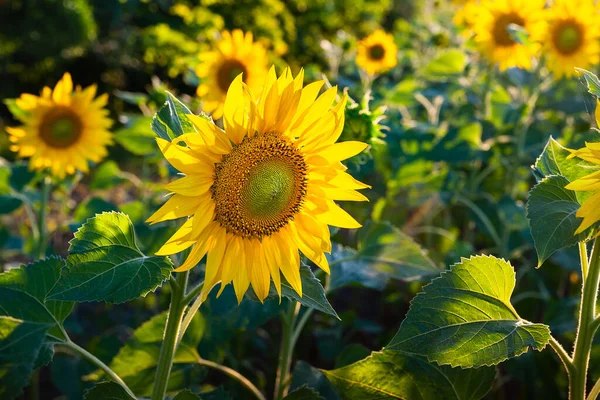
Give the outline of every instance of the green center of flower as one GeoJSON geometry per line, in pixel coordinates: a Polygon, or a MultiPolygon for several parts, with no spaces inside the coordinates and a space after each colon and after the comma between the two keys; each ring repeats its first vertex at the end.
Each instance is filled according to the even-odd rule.
{"type": "Polygon", "coordinates": [[[565,21],[565,22],[558,24],[553,31],[552,39],[557,51],[564,55],[568,55],[577,51],[583,43],[583,36],[581,28],[575,21],[565,21]]]}
{"type": "Polygon", "coordinates": [[[525,21],[519,14],[512,12],[510,13],[504,14],[497,17],[494,23],[493,32],[492,31],[494,41],[497,46],[506,47],[516,44],[515,40],[514,40],[509,31],[509,25],[514,24],[519,26],[524,27],[525,21]]]}
{"type": "Polygon", "coordinates": [[[69,147],[78,141],[82,133],[82,123],[79,117],[70,109],[66,107],[56,107],[48,111],[44,116],[40,124],[40,137],[48,146],[56,148],[65,148],[69,147]]]}
{"type": "Polygon", "coordinates": [[[247,78],[247,70],[244,64],[239,61],[234,59],[230,59],[223,62],[223,63],[219,68],[217,72],[217,82],[219,87],[222,91],[226,93],[229,87],[233,81],[239,74],[243,73],[242,79],[245,83],[247,78]]]}
{"type": "Polygon", "coordinates": [[[215,203],[215,218],[228,232],[241,237],[260,239],[278,231],[288,223],[300,209],[306,193],[306,175],[307,167],[303,156],[291,142],[277,133],[270,132],[260,135],[248,136],[228,154],[224,155],[221,161],[215,165],[214,183],[211,187],[211,193],[215,203]]]}
{"type": "Polygon", "coordinates": [[[369,48],[369,57],[373,60],[379,60],[383,59],[385,54],[385,50],[383,46],[381,44],[377,44],[372,46],[369,48]]]}

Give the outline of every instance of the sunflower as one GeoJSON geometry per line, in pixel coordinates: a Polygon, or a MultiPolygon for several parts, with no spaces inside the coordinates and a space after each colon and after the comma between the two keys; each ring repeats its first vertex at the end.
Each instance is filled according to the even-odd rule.
{"type": "Polygon", "coordinates": [[[385,72],[391,69],[397,65],[397,55],[398,49],[391,34],[388,34],[381,30],[378,30],[367,37],[358,42],[357,49],[356,64],[365,70],[369,75],[373,75],[385,72]]]}
{"type": "Polygon", "coordinates": [[[473,30],[475,34],[475,41],[483,54],[492,61],[498,63],[501,70],[513,67],[530,68],[532,57],[536,56],[541,46],[539,42],[544,30],[544,0],[487,0],[480,3],[477,8],[471,11],[476,17],[473,24],[473,30]],[[527,43],[517,43],[508,31],[512,24],[522,27],[527,31],[528,37],[527,43]]]}
{"type": "Polygon", "coordinates": [[[574,76],[575,67],[587,68],[591,65],[597,64],[600,60],[600,28],[597,24],[598,10],[593,0],[557,0],[552,6],[548,13],[548,24],[544,41],[544,50],[548,60],[547,65],[557,78],[574,76]]]}
{"type": "Polygon", "coordinates": [[[459,6],[454,15],[453,20],[454,25],[458,27],[463,35],[468,37],[472,35],[472,28],[477,19],[477,14],[479,10],[478,4],[480,0],[454,0],[453,3],[459,6]]]}
{"type": "Polygon", "coordinates": [[[576,216],[583,219],[575,234],[579,234],[589,228],[600,220],[600,143],[586,143],[586,147],[572,152],[571,157],[578,157],[592,164],[598,165],[598,170],[589,174],[570,183],[566,188],[575,191],[596,191],[596,193],[589,197],[581,207],[577,211],[576,216]]]}
{"type": "Polygon", "coordinates": [[[176,271],[190,270],[207,254],[205,281],[202,296],[206,297],[211,288],[220,281],[220,294],[225,286],[232,282],[239,302],[250,284],[261,302],[268,296],[271,278],[281,297],[281,273],[298,294],[302,295],[299,251],[328,274],[329,266],[324,253],[332,250],[328,225],[346,228],[359,228],[360,224],[336,204],[333,200],[366,201],[366,197],[355,190],[369,187],[347,174],[341,161],[361,153],[368,145],[352,141],[335,143],[343,130],[346,96],[332,109],[337,88],[330,88],[317,98],[323,82],[316,82],[303,87],[303,70],[295,79],[288,68],[278,79],[273,67],[269,72],[259,99],[254,98],[240,75],[231,83],[224,106],[224,131],[207,118],[188,116],[200,134],[186,134],[177,138],[177,143],[156,139],[166,159],[186,176],[167,185],[166,189],[175,194],[147,221],[153,223],[184,217],[190,217],[156,254],[171,255],[192,247],[190,254],[176,271]]]}
{"type": "Polygon", "coordinates": [[[267,73],[267,51],[260,42],[253,42],[253,36],[251,32],[245,34],[240,30],[235,30],[231,32],[223,31],[221,39],[214,50],[200,55],[200,62],[196,69],[196,73],[202,82],[197,89],[197,94],[203,102],[203,110],[208,113],[212,113],[213,118],[218,119],[223,115],[223,107],[228,89],[235,77],[242,73],[244,83],[254,92],[259,91],[267,73]]]}
{"type": "Polygon", "coordinates": [[[24,124],[19,127],[5,128],[10,135],[9,139],[13,144],[9,147],[21,157],[30,157],[30,169],[42,170],[49,167],[53,176],[62,178],[67,174],[74,174],[76,170],[88,172],[88,161],[98,162],[107,155],[106,146],[112,143],[112,136],[109,130],[112,123],[105,108],[109,95],[104,94],[94,99],[97,87],[93,85],[83,89],[78,85],[74,91],[72,79],[69,73],[65,73],[54,89],[44,87],[39,97],[31,94],[23,94],[15,101],[16,105],[22,112],[14,116],[24,124]]]}

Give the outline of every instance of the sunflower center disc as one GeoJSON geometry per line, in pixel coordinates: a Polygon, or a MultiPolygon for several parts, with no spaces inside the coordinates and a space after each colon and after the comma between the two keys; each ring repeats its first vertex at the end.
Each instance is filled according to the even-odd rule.
{"type": "Polygon", "coordinates": [[[217,82],[219,86],[223,92],[227,92],[230,85],[237,76],[241,73],[243,73],[242,80],[246,83],[247,76],[247,72],[246,68],[240,61],[236,60],[226,60],[220,67],[217,73],[217,82]]]}
{"type": "Polygon", "coordinates": [[[493,34],[494,42],[499,46],[510,46],[516,44],[515,40],[513,38],[509,32],[509,25],[514,24],[523,27],[525,23],[524,19],[520,15],[513,13],[500,15],[496,20],[494,24],[493,30],[493,34]]]}
{"type": "Polygon", "coordinates": [[[553,41],[558,51],[562,54],[567,55],[576,52],[582,44],[582,33],[580,27],[575,23],[571,21],[558,25],[553,34],[553,41]]]}
{"type": "Polygon", "coordinates": [[[378,44],[369,48],[369,55],[371,59],[376,60],[382,60],[385,54],[385,51],[382,45],[378,44]]]}
{"type": "Polygon", "coordinates": [[[40,135],[42,140],[49,146],[57,148],[65,148],[74,144],[80,138],[82,131],[82,124],[80,118],[67,108],[60,107],[49,110],[43,118],[40,125],[40,135]]]}
{"type": "Polygon", "coordinates": [[[303,156],[293,144],[278,134],[270,132],[262,135],[248,136],[228,154],[223,156],[222,161],[215,165],[215,176],[211,191],[212,197],[215,201],[215,219],[229,232],[238,236],[258,239],[276,232],[287,224],[299,210],[306,193],[306,164],[303,156]]]}

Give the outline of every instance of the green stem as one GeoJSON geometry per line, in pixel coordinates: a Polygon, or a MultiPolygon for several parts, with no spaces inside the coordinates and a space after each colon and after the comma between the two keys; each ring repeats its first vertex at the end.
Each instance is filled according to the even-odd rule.
{"type": "Polygon", "coordinates": [[[42,193],[40,207],[37,221],[38,225],[38,241],[36,249],[36,256],[38,260],[44,257],[46,248],[46,236],[47,238],[46,229],[46,220],[48,208],[48,204],[50,196],[51,186],[51,182],[50,177],[46,176],[42,182],[42,193]]]}
{"type": "Polygon", "coordinates": [[[579,248],[580,260],[581,264],[582,276],[582,281],[586,280],[589,268],[589,262],[588,258],[587,247],[585,242],[579,242],[578,244],[579,248]]]}
{"type": "Polygon", "coordinates": [[[291,301],[287,312],[282,320],[282,331],[283,329],[279,358],[279,362],[276,379],[274,398],[276,400],[280,400],[286,395],[288,383],[288,378],[294,346],[293,345],[293,332],[297,316],[301,305],[295,301],[291,301]]]}
{"type": "Polygon", "coordinates": [[[266,400],[265,396],[258,389],[255,385],[240,373],[230,368],[214,362],[204,359],[200,359],[196,362],[201,365],[218,370],[224,373],[230,377],[237,380],[240,383],[253,393],[254,396],[259,400],[266,400]]]}
{"type": "Polygon", "coordinates": [[[585,400],[586,394],[586,383],[588,367],[592,345],[594,335],[598,326],[595,320],[595,311],[597,299],[598,289],[600,282],[600,240],[596,239],[594,245],[588,271],[587,276],[583,283],[582,295],[576,341],[574,346],[573,361],[575,369],[575,373],[570,375],[569,380],[569,400],[585,400]]]}
{"type": "Polygon", "coordinates": [[[572,360],[563,347],[552,335],[549,343],[561,360],[569,376],[574,372],[575,368],[572,360]]]}
{"type": "Polygon", "coordinates": [[[105,364],[99,359],[80,346],[69,340],[69,341],[63,343],[57,344],[57,346],[66,348],[77,353],[104,371],[110,378],[121,386],[132,398],[136,398],[135,394],[131,391],[124,381],[113,371],[105,364]]]}
{"type": "Polygon", "coordinates": [[[171,285],[171,301],[157,367],[151,400],[163,400],[165,396],[173,361],[177,346],[177,341],[181,327],[183,314],[186,305],[183,301],[188,282],[189,270],[178,274],[176,281],[178,285],[171,285]]]}
{"type": "Polygon", "coordinates": [[[203,302],[202,297],[198,294],[202,291],[203,283],[201,283],[192,290],[182,299],[182,303],[184,307],[186,306],[194,295],[198,295],[195,300],[190,307],[188,307],[183,318],[182,324],[177,341],[177,345],[180,343],[186,331],[195,315],[203,302]]]}
{"type": "Polygon", "coordinates": [[[600,379],[596,381],[596,382],[589,394],[587,398],[587,400],[596,400],[598,396],[600,393],[600,379]]]}

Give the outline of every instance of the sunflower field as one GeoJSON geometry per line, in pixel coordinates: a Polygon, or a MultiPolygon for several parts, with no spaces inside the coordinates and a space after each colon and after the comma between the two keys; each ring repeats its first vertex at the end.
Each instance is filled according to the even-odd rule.
{"type": "Polygon", "coordinates": [[[409,400],[550,399],[595,400],[600,396],[600,78],[600,0],[0,0],[0,399],[175,400],[409,400]]]}

